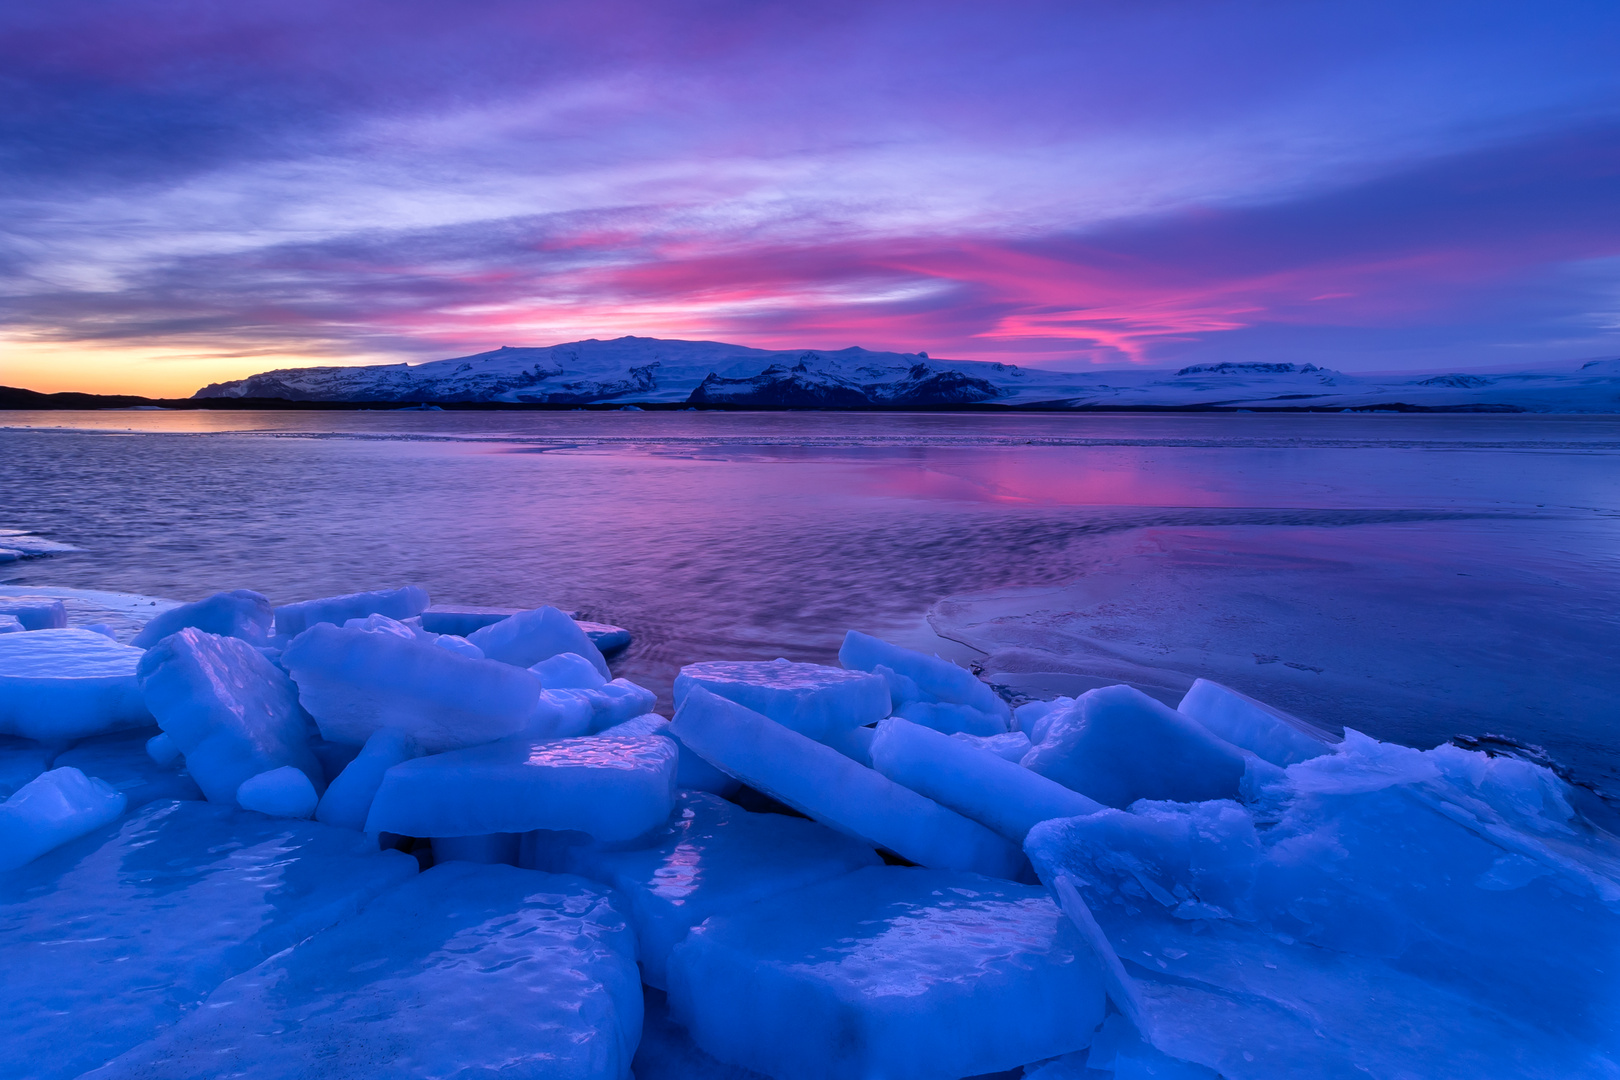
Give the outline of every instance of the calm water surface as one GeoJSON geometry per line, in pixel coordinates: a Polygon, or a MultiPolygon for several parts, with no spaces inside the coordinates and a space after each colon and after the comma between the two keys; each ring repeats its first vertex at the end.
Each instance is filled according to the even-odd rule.
{"type": "MultiPolygon", "coordinates": [[[[1057,586],[1099,570],[1099,551],[1149,530],[1270,529],[1281,545],[1296,531],[1400,529],[1401,542],[1382,556],[1428,566],[1454,547],[1491,551],[1509,570],[1554,582],[1552,619],[1566,596],[1577,646],[1613,659],[1620,564],[1620,418],[1491,416],[1050,415],[1046,416],[651,413],[312,413],[104,411],[0,414],[0,526],[28,530],[84,551],[0,567],[6,582],[113,589],[192,599],[223,588],[254,587],[278,602],[413,582],[427,586],[436,601],[528,606],[553,602],[632,629],[637,642],[616,668],[665,694],[679,664],[709,657],[829,659],[849,626],[922,643],[929,609],[945,597],[1015,586],[1057,586]]],[[[1585,703],[1567,718],[1575,758],[1615,754],[1617,714],[1585,703]]]]}

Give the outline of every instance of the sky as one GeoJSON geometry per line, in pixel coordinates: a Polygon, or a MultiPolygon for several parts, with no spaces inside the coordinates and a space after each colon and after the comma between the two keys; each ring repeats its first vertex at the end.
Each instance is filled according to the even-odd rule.
{"type": "Polygon", "coordinates": [[[866,347],[1059,368],[1289,360],[1349,370],[1465,370],[1620,355],[1620,5],[1604,2],[1167,2],[618,2],[344,0],[58,0],[0,7],[0,385],[175,395],[275,367],[431,360],[497,348],[636,334],[787,348],[866,347]]]}

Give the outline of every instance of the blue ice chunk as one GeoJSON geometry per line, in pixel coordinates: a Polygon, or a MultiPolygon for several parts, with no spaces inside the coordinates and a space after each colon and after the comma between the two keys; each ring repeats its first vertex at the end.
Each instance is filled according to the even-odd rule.
{"type": "Polygon", "coordinates": [[[342,624],[349,620],[380,614],[396,620],[410,618],[423,612],[429,605],[428,593],[419,587],[408,586],[393,590],[382,590],[322,598],[277,607],[274,614],[276,634],[285,638],[292,638],[319,624],[342,624]]]}
{"type": "Polygon", "coordinates": [[[82,629],[42,629],[25,633],[0,635],[0,734],[12,734],[45,742],[60,743],[111,731],[150,726],[153,720],[141,693],[135,671],[143,651],[116,643],[95,632],[82,629]]]}
{"type": "Polygon", "coordinates": [[[608,680],[588,659],[576,653],[564,651],[529,667],[540,679],[543,687],[547,689],[590,689],[605,686],[608,680]]]}
{"type": "Polygon", "coordinates": [[[1040,821],[1092,813],[1103,807],[1090,798],[978,746],[895,716],[880,722],[871,745],[872,766],[887,777],[944,805],[1021,845],[1030,829],[1040,821]]]}
{"type": "Polygon", "coordinates": [[[8,615],[16,619],[26,631],[66,628],[68,624],[66,607],[60,599],[44,597],[8,597],[0,597],[0,615],[8,615]]]}
{"type": "Polygon", "coordinates": [[[48,853],[23,868],[0,875],[0,955],[5,956],[5,978],[0,983],[0,1074],[11,1080],[66,1080],[103,1063],[172,1025],[222,982],[352,913],[373,896],[415,875],[417,861],[396,852],[379,852],[360,835],[311,823],[274,819],[204,802],[162,802],[48,853]]]}
{"type": "Polygon", "coordinates": [[[672,949],[668,969],[670,1010],[705,1052],[783,1080],[844,1076],[912,1080],[945,1080],[1005,1070],[1084,1048],[1105,1014],[1100,968],[1043,890],[966,873],[899,867],[873,867],[773,897],[706,921],[672,949]]]}
{"type": "Polygon", "coordinates": [[[321,822],[335,826],[359,830],[363,829],[373,801],[388,769],[418,755],[420,751],[409,735],[397,729],[384,729],[372,734],[361,750],[330,783],[320,800],[314,816],[321,822]]]}
{"type": "Polygon", "coordinates": [[[1012,762],[1020,762],[1031,747],[1031,740],[1024,732],[1016,730],[995,735],[978,736],[963,732],[953,733],[951,737],[982,748],[1012,762]]]}
{"type": "Polygon", "coordinates": [[[541,687],[531,673],[494,660],[461,656],[421,640],[407,639],[381,629],[369,630],[318,624],[295,638],[282,655],[282,662],[297,684],[299,700],[313,716],[325,739],[361,746],[376,730],[396,727],[410,734],[424,750],[431,752],[481,744],[522,731],[535,710],[541,687]]]}
{"type": "Polygon", "coordinates": [[[0,634],[26,632],[27,628],[23,624],[16,616],[8,613],[0,613],[0,634]]]}
{"type": "Polygon", "coordinates": [[[570,652],[585,658],[606,679],[610,673],[602,653],[573,619],[555,607],[545,606],[522,612],[473,632],[467,637],[491,659],[526,669],[561,653],[570,652]]]}
{"type": "Polygon", "coordinates": [[[1195,720],[1217,736],[1234,745],[1252,752],[1262,759],[1278,766],[1286,766],[1328,753],[1337,740],[1304,721],[1222,685],[1201,678],[1196,680],[1180,702],[1177,711],[1195,720]]]}
{"type": "Polygon", "coordinates": [[[1024,733],[1031,744],[1040,742],[1044,737],[1052,717],[1059,715],[1074,703],[1074,697],[1060,697],[1051,700],[1026,702],[1014,711],[1014,724],[1017,730],[1024,733]]]}
{"type": "Polygon", "coordinates": [[[408,641],[421,641],[431,644],[437,639],[437,635],[431,635],[400,620],[378,613],[373,613],[363,617],[351,618],[341,623],[342,628],[390,635],[408,641]]]}
{"type": "Polygon", "coordinates": [[[162,767],[181,761],[183,753],[177,743],[166,733],[160,731],[146,739],[144,747],[151,760],[162,767]]]}
{"type": "MultiPolygon", "coordinates": [[[[945,659],[896,646],[871,636],[852,630],[847,633],[839,653],[840,664],[852,670],[875,671],[881,666],[900,678],[893,680],[895,709],[912,702],[955,704],[974,710],[999,723],[998,731],[1009,730],[1011,709],[992,689],[967,670],[945,659]]],[[[958,728],[978,734],[991,734],[995,732],[958,728]]]]}
{"type": "Polygon", "coordinates": [[[616,678],[605,685],[592,689],[577,690],[572,692],[584,695],[591,704],[593,712],[592,731],[600,731],[650,712],[656,703],[656,695],[650,690],[623,678],[616,678]]]}
{"type": "Polygon", "coordinates": [[[288,676],[245,640],[215,635],[189,627],[168,636],[144,655],[138,668],[146,702],[162,728],[184,752],[188,772],[211,802],[234,803],[239,786],[248,778],[284,765],[300,769],[312,783],[324,788],[324,774],[309,745],[310,719],[299,704],[298,693],[288,676]]]}
{"type": "Polygon", "coordinates": [[[438,635],[432,639],[432,644],[437,647],[462,656],[480,659],[484,658],[483,651],[463,637],[455,635],[438,635]]]}
{"type": "Polygon", "coordinates": [[[117,733],[84,740],[54,758],[56,767],[71,766],[105,782],[128,797],[128,808],[133,809],[160,799],[200,800],[203,796],[197,784],[183,767],[178,748],[166,763],[157,763],[147,750],[152,739],[169,737],[161,734],[149,737],[147,729],[128,733],[117,733]]]}
{"type": "Polygon", "coordinates": [[[1191,801],[1237,797],[1248,765],[1244,751],[1225,742],[1194,721],[1129,686],[1119,685],[1088,691],[1065,708],[1048,715],[1043,734],[1023,760],[1024,766],[1106,805],[1122,808],[1139,799],[1191,801]]]}
{"type": "Polygon", "coordinates": [[[526,728],[527,733],[539,737],[559,738],[598,732],[648,713],[656,703],[656,696],[652,691],[619,677],[591,688],[549,688],[542,690],[535,711],[526,728]]]}
{"type": "Polygon", "coordinates": [[[609,656],[628,648],[632,641],[632,636],[627,629],[609,624],[580,619],[575,620],[592,642],[604,656],[609,656]]]}
{"type": "Polygon", "coordinates": [[[743,905],[882,862],[871,847],[805,819],[770,813],[751,813],[709,793],[681,792],[667,825],[630,845],[593,843],[558,846],[555,861],[544,869],[578,874],[614,887],[627,901],[640,945],[643,982],[660,989],[665,986],[665,965],[670,949],[696,925],[712,915],[733,911],[743,905]]]}
{"type": "Polygon", "coordinates": [[[102,780],[87,777],[75,767],[58,767],[41,774],[22,786],[0,805],[0,871],[11,870],[24,865],[44,853],[98,828],[124,814],[127,798],[102,780]]]}
{"type": "Polygon", "coordinates": [[[642,1029],[643,1003],[634,963],[635,939],[603,888],[579,879],[502,867],[455,863],[436,867],[374,901],[360,914],[222,984],[206,1002],[167,1032],[90,1075],[97,1080],[208,1080],[227,1075],[245,1080],[379,1076],[402,1080],[481,1076],[544,1077],[548,1080],[624,1080],[642,1029]]]}
{"type": "Polygon", "coordinates": [[[319,797],[305,772],[291,766],[283,766],[254,776],[243,782],[237,793],[237,802],[242,808],[275,817],[307,819],[314,815],[319,797]]]}
{"type": "Polygon", "coordinates": [[[154,616],[131,641],[132,646],[148,649],[165,637],[187,627],[193,627],[208,633],[243,639],[255,645],[268,645],[273,635],[274,614],[267,596],[248,590],[236,590],[215,594],[203,600],[178,606],[154,616]]]}
{"type": "Polygon", "coordinates": [[[1296,1076],[1605,1076],[1620,1036],[1615,1020],[1620,994],[1620,843],[1580,822],[1569,808],[1561,780],[1533,763],[1445,746],[1426,751],[1380,743],[1349,730],[1338,749],[1290,767],[1257,812],[1223,801],[1189,804],[1150,802],[1036,826],[1026,845],[1043,881],[1067,880],[1078,889],[1133,979],[1145,1018],[1142,1030],[1159,1050],[1238,1080],[1296,1076]]]}
{"type": "Polygon", "coordinates": [[[622,736],[604,734],[580,738],[538,741],[524,735],[477,747],[407,761],[388,769],[368,816],[366,830],[422,837],[454,837],[541,829],[582,831],[604,841],[629,840],[664,822],[674,803],[677,752],[670,740],[654,735],[622,736]]]}
{"type": "Polygon", "coordinates": [[[596,715],[594,703],[581,692],[570,690],[553,690],[541,689],[537,697],[535,707],[523,727],[523,734],[535,739],[551,739],[581,736],[592,732],[596,715]]]}
{"type": "Polygon", "coordinates": [[[1006,877],[1016,876],[1025,862],[1018,848],[988,829],[891,780],[835,750],[703,688],[692,687],[678,711],[671,729],[685,744],[716,767],[825,825],[926,866],[970,870],[1006,877]]]}
{"type": "Polygon", "coordinates": [[[815,664],[796,663],[780,658],[774,661],[719,661],[691,664],[682,668],[674,683],[674,701],[678,710],[692,688],[700,686],[820,742],[854,728],[871,724],[889,714],[887,686],[875,675],[815,664]]]}

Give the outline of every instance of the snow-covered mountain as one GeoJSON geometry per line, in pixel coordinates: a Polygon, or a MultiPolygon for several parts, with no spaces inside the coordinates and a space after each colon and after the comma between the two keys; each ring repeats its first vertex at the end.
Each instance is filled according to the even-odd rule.
{"type": "Polygon", "coordinates": [[[716,342],[627,337],[532,348],[506,347],[474,355],[413,365],[285,369],[202,388],[195,398],[277,398],[285,400],[419,403],[490,402],[550,404],[678,404],[805,408],[935,407],[974,404],[1063,409],[1154,408],[1380,408],[1577,413],[1620,413],[1620,360],[1595,360],[1567,372],[1369,376],[1350,375],[1306,363],[1226,363],[1193,365],[1179,370],[1125,369],[1066,372],[853,348],[835,351],[764,350],[716,342]]]}

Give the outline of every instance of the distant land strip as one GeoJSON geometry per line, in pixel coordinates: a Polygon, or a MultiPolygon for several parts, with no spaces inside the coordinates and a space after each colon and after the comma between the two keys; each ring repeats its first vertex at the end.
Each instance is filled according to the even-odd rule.
{"type": "Polygon", "coordinates": [[[807,405],[653,402],[639,404],[476,401],[436,401],[405,403],[395,400],[364,401],[294,400],[279,398],[150,398],[132,395],[106,395],[77,392],[46,393],[0,385],[0,410],[150,410],[379,411],[626,411],[792,411],[992,413],[1108,412],[1113,413],[1350,413],[1386,412],[1403,413],[1522,413],[1530,411],[1512,404],[1477,403],[1433,406],[1396,402],[1352,406],[1179,404],[1175,405],[1073,403],[1058,401],[1005,404],[991,402],[899,405],[807,405]]]}

